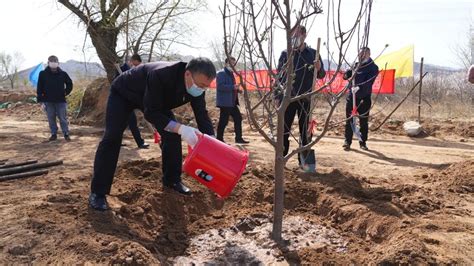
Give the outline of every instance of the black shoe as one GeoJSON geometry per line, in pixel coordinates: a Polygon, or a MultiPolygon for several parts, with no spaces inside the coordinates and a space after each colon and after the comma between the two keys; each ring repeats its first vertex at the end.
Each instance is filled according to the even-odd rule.
{"type": "Polygon", "coordinates": [[[57,135],[56,134],[52,134],[49,139],[49,141],[53,141],[57,140],[57,135]]]}
{"type": "Polygon", "coordinates": [[[240,139],[236,139],[236,141],[234,141],[238,144],[247,144],[250,142],[248,141],[247,141],[242,138],[240,139]]]}
{"type": "Polygon", "coordinates": [[[109,208],[105,195],[99,195],[95,193],[90,193],[89,200],[89,206],[95,210],[104,211],[108,210],[109,208]]]}
{"type": "Polygon", "coordinates": [[[174,190],[182,194],[186,195],[190,195],[192,193],[190,189],[187,187],[181,182],[176,182],[178,183],[170,184],[165,184],[165,186],[174,190]]]}
{"type": "Polygon", "coordinates": [[[360,147],[363,151],[364,150],[368,151],[369,150],[365,142],[360,142],[359,145],[360,143],[360,147]]]}
{"type": "Polygon", "coordinates": [[[137,147],[140,149],[148,149],[150,145],[146,143],[144,143],[140,145],[137,147]]]}
{"type": "Polygon", "coordinates": [[[64,139],[67,141],[71,141],[71,139],[69,135],[64,135],[64,139]]]}
{"type": "Polygon", "coordinates": [[[343,147],[345,151],[349,151],[350,149],[351,144],[346,141],[345,141],[342,147],[343,147]]]}

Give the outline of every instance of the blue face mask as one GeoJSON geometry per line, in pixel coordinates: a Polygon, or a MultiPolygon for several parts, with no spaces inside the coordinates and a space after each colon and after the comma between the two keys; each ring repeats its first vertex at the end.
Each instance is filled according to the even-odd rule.
{"type": "Polygon", "coordinates": [[[186,89],[188,93],[194,97],[198,97],[202,95],[203,94],[205,90],[204,89],[197,86],[194,82],[194,80],[193,79],[193,83],[191,87],[186,89]]]}

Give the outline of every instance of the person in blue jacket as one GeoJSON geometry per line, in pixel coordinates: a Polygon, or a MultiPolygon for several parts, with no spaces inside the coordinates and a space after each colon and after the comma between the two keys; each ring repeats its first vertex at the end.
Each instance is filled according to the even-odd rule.
{"type": "MultiPolygon", "coordinates": [[[[345,141],[343,145],[344,150],[349,151],[352,141],[353,131],[351,125],[353,119],[350,119],[353,107],[353,99],[352,95],[354,89],[356,97],[356,104],[359,115],[361,139],[362,139],[359,143],[361,149],[368,150],[366,143],[368,136],[368,125],[369,113],[371,106],[371,97],[373,84],[379,72],[378,67],[370,57],[370,49],[367,47],[363,47],[359,50],[358,61],[353,69],[358,69],[353,78],[353,87],[349,91],[346,101],[346,114],[345,137],[345,141]]],[[[350,79],[353,75],[352,70],[348,70],[344,75],[344,79],[350,79]]]]}
{"type": "Polygon", "coordinates": [[[44,104],[46,111],[51,134],[49,141],[53,141],[57,140],[58,127],[56,121],[56,116],[59,120],[61,129],[65,140],[70,141],[71,140],[69,132],[67,116],[67,107],[66,96],[70,94],[73,88],[73,84],[71,79],[68,74],[59,67],[58,57],[51,55],[48,59],[48,65],[45,70],[41,71],[39,74],[37,90],[37,101],[44,104]]]}
{"type": "Polygon", "coordinates": [[[248,142],[242,138],[242,116],[239,109],[239,104],[238,95],[241,91],[238,89],[233,72],[232,67],[236,65],[235,57],[225,58],[225,67],[217,73],[216,83],[217,83],[216,101],[216,105],[220,110],[220,115],[217,130],[217,139],[224,142],[224,130],[228,123],[229,116],[232,116],[234,122],[235,142],[241,144],[247,144],[248,142]]]}

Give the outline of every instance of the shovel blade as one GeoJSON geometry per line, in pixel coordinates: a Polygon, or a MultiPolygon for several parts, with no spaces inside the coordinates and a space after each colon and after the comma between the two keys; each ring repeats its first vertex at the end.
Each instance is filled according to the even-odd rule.
{"type": "Polygon", "coordinates": [[[298,158],[300,166],[305,172],[314,173],[316,172],[315,167],[316,169],[316,163],[315,152],[312,148],[311,150],[301,152],[298,154],[298,158]]]}
{"type": "Polygon", "coordinates": [[[358,125],[357,127],[358,122],[357,124],[357,119],[355,116],[353,119],[352,117],[351,127],[354,134],[359,141],[362,141],[362,139],[360,131],[358,125]]]}

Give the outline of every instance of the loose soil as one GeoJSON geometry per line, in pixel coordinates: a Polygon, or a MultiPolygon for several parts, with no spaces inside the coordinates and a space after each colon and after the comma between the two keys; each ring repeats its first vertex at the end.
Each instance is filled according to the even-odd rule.
{"type": "MultiPolygon", "coordinates": [[[[248,167],[230,197],[223,201],[189,176],[182,179],[193,191],[193,196],[183,196],[161,186],[161,152],[158,145],[152,145],[149,150],[138,150],[127,130],[109,202],[113,210],[106,212],[97,212],[86,207],[95,150],[103,132],[103,128],[72,124],[71,129],[72,141],[47,142],[48,134],[47,123],[38,105],[27,105],[0,111],[0,158],[15,162],[36,159],[42,161],[62,159],[65,164],[51,168],[47,175],[0,183],[0,263],[68,264],[85,263],[149,265],[154,264],[351,264],[474,264],[474,142],[472,124],[451,121],[450,130],[442,130],[447,124],[431,121],[428,128],[439,126],[436,134],[419,138],[411,138],[387,130],[369,134],[369,151],[360,150],[356,144],[350,152],[344,152],[341,147],[343,140],[340,133],[333,131],[317,145],[317,174],[310,174],[299,171],[294,157],[285,169],[285,190],[284,245],[278,245],[269,239],[272,219],[273,181],[272,148],[261,137],[246,126],[244,136],[252,142],[245,147],[251,154],[248,167]]],[[[232,121],[226,134],[226,142],[233,144],[232,121]]],[[[152,136],[144,131],[147,142],[152,142],[152,136]]]]}

